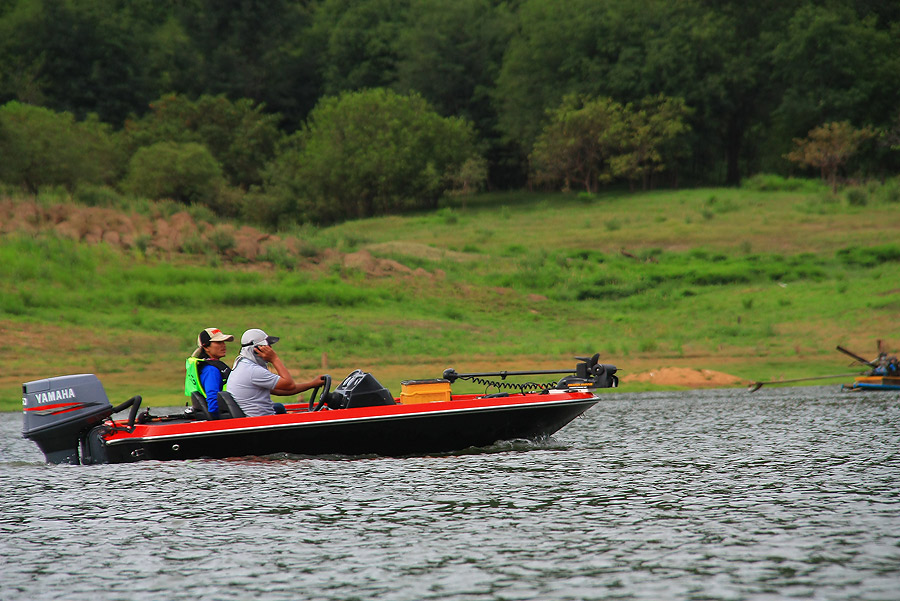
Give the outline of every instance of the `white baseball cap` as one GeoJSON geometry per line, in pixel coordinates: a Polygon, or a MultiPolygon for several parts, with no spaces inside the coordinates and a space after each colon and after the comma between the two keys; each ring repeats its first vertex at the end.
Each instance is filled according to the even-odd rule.
{"type": "Polygon", "coordinates": [[[269,336],[261,329],[249,329],[243,333],[241,340],[241,347],[266,345],[270,346],[275,343],[280,339],[279,337],[269,336]]]}

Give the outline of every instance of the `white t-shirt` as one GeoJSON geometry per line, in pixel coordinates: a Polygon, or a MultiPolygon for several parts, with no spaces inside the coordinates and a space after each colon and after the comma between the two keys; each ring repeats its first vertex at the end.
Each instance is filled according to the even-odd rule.
{"type": "Polygon", "coordinates": [[[270,395],[271,390],[276,386],[280,376],[268,370],[249,360],[241,359],[229,376],[227,383],[227,389],[232,395],[239,406],[248,417],[274,415],[274,410],[270,395]]]}

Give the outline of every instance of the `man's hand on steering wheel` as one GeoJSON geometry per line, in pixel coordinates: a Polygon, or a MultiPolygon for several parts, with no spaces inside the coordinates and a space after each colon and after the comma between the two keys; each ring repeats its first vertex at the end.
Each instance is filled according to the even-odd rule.
{"type": "Polygon", "coordinates": [[[325,406],[330,390],[332,379],[328,374],[320,376],[320,384],[313,388],[309,401],[309,405],[308,410],[311,412],[320,410],[325,406]],[[318,399],[318,403],[316,403],[316,394],[320,388],[324,389],[318,399]]]}

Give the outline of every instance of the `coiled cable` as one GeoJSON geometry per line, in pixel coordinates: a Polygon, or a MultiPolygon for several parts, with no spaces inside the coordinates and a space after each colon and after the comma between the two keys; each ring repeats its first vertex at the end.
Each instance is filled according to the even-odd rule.
{"type": "Polygon", "coordinates": [[[499,390],[507,389],[512,390],[517,390],[523,393],[538,390],[544,392],[555,387],[558,383],[555,381],[544,383],[530,382],[518,383],[503,381],[490,380],[473,376],[458,376],[462,380],[468,380],[474,383],[486,386],[486,393],[488,388],[493,387],[499,390]]]}

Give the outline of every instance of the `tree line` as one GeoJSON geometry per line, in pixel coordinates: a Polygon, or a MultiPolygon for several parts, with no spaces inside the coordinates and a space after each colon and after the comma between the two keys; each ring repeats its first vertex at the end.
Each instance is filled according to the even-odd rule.
{"type": "Polygon", "coordinates": [[[900,4],[881,0],[679,0],[266,0],[0,0],[0,181],[34,190],[44,185],[105,186],[122,193],[208,204],[219,212],[276,224],[286,221],[324,222],[432,206],[447,192],[531,185],[588,190],[619,181],[633,186],[738,184],[744,175],[818,170],[833,183],[839,171],[884,177],[900,169],[900,43],[900,4]],[[823,133],[853,143],[822,159],[823,133]]]}

